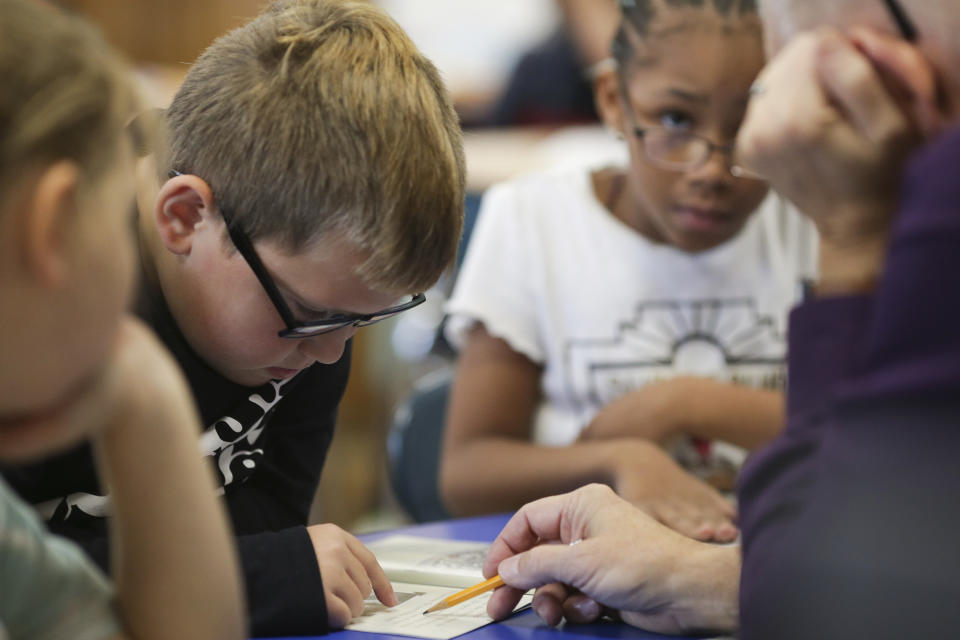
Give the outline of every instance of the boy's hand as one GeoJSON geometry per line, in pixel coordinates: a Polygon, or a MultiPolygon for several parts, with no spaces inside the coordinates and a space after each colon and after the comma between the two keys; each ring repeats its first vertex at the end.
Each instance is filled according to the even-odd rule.
{"type": "Polygon", "coordinates": [[[150,330],[135,317],[125,317],[121,322],[113,349],[100,369],[94,372],[56,406],[44,412],[0,423],[0,457],[6,460],[19,461],[52,454],[118,425],[125,425],[145,410],[144,404],[160,402],[181,402],[190,407],[192,400],[176,364],[150,330]]]}
{"type": "Polygon", "coordinates": [[[613,487],[620,496],[668,527],[697,540],[707,541],[730,542],[736,538],[738,531],[735,525],[736,511],[732,504],[714,489],[685,471],[665,452],[654,444],[637,440],[618,447],[618,455],[614,463],[614,476],[613,487]]]}
{"type": "Polygon", "coordinates": [[[365,600],[372,590],[383,604],[391,606],[398,604],[393,588],[373,554],[354,536],[333,524],[321,524],[307,527],[316,555],[322,581],[330,628],[342,628],[353,618],[362,614],[365,600]]]}
{"type": "Polygon", "coordinates": [[[534,599],[534,609],[548,623],[557,624],[563,616],[574,622],[588,622],[600,616],[606,608],[616,609],[626,622],[660,633],[680,634],[694,630],[732,630],[737,619],[738,550],[701,544],[667,529],[601,485],[589,485],[571,493],[539,500],[523,507],[509,521],[491,547],[484,566],[484,576],[499,573],[509,587],[496,590],[488,603],[487,612],[497,620],[510,614],[525,589],[540,587],[534,599]]]}

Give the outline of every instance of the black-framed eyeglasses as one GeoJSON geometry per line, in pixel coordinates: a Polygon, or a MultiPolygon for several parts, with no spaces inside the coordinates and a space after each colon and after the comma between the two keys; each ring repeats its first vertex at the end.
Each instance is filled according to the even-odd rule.
{"type": "MultiPolygon", "coordinates": [[[[271,277],[249,238],[233,220],[231,215],[221,207],[219,210],[232,243],[254,273],[273,305],[287,327],[278,333],[279,337],[288,339],[307,338],[339,330],[348,327],[364,327],[387,319],[421,304],[426,300],[425,294],[421,293],[414,294],[409,301],[369,314],[337,314],[323,320],[303,322],[296,319],[276,284],[271,277]]],[[[185,174],[173,169],[169,174],[170,178],[185,174]]]]}

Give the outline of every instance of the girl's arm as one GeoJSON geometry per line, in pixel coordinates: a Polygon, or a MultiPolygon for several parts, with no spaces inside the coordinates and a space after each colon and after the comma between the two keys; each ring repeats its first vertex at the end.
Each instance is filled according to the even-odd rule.
{"type": "Polygon", "coordinates": [[[707,539],[725,539],[736,534],[732,525],[733,509],[718,493],[679,468],[657,445],[637,439],[617,439],[578,443],[563,447],[537,446],[530,441],[532,419],[539,400],[541,368],[478,325],[470,331],[460,357],[448,411],[441,474],[441,493],[449,509],[459,515],[512,510],[534,499],[567,491],[592,482],[605,483],[664,523],[690,536],[707,539]]]}
{"type": "Polygon", "coordinates": [[[632,437],[663,443],[675,434],[685,434],[713,440],[721,440],[749,449],[754,449],[767,443],[782,430],[785,418],[784,394],[778,391],[762,390],[697,377],[681,377],[648,385],[616,400],[599,412],[580,436],[585,441],[632,437]]]}

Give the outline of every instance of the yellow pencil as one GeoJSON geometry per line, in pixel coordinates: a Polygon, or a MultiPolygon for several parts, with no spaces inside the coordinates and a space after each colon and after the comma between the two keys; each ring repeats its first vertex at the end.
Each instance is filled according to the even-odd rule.
{"type": "Polygon", "coordinates": [[[498,575],[476,585],[467,588],[445,598],[435,605],[422,613],[426,614],[441,610],[457,605],[478,595],[492,590],[504,585],[502,578],[498,575]]]}

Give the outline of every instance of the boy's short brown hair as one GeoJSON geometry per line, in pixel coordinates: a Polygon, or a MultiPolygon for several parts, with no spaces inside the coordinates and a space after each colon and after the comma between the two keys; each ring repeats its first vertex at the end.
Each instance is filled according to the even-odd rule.
{"type": "Polygon", "coordinates": [[[218,39],[197,59],[167,112],[170,140],[169,158],[159,164],[164,177],[172,170],[198,175],[209,183],[217,202],[251,238],[274,240],[293,254],[323,236],[339,237],[370,253],[360,274],[370,286],[390,291],[422,290],[432,285],[455,256],[462,225],[465,169],[459,121],[435,67],[420,53],[399,26],[380,9],[365,3],[334,0],[281,0],[246,25],[218,39]]]}
{"type": "Polygon", "coordinates": [[[124,133],[125,125],[139,104],[130,82],[126,66],[108,46],[94,29],[82,20],[36,0],[0,0],[0,76],[3,86],[0,96],[0,193],[5,193],[25,171],[62,159],[74,160],[82,172],[81,188],[94,183],[111,164],[124,133]]]}

